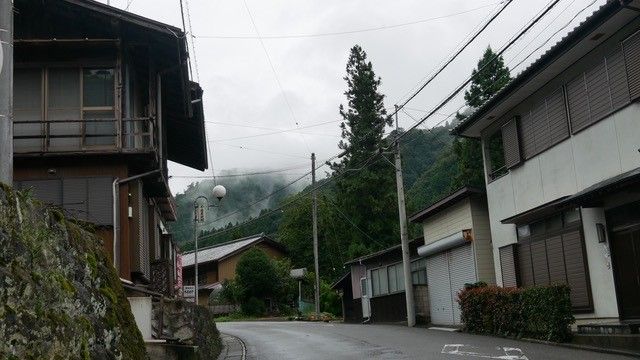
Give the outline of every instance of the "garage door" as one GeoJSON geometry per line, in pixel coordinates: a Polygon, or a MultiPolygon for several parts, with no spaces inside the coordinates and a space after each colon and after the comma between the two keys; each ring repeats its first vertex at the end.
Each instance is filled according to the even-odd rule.
{"type": "Polygon", "coordinates": [[[457,300],[457,295],[459,291],[463,289],[466,283],[475,283],[477,278],[471,245],[465,245],[428,257],[427,260],[427,276],[431,311],[431,323],[441,325],[460,325],[460,312],[457,300]]]}
{"type": "Polygon", "coordinates": [[[460,308],[457,299],[458,292],[462,290],[465,284],[476,283],[476,275],[475,264],[471,245],[466,245],[461,247],[456,248],[449,251],[449,266],[451,286],[452,291],[451,291],[453,307],[453,322],[456,326],[460,324],[460,308]]]}
{"type": "Polygon", "coordinates": [[[453,312],[451,304],[451,294],[450,281],[448,273],[448,264],[447,253],[445,252],[427,258],[427,278],[430,307],[431,322],[435,324],[450,324],[452,321],[453,312]]]}

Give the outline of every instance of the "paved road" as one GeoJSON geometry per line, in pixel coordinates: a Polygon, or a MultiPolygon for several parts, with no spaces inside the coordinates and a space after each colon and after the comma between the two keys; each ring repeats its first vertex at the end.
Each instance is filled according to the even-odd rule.
{"type": "Polygon", "coordinates": [[[626,357],[567,348],[491,337],[419,328],[409,328],[393,325],[371,325],[328,323],[285,322],[237,322],[233,323],[219,323],[218,327],[221,332],[235,336],[243,340],[247,347],[247,359],[272,360],[299,359],[442,359],[472,360],[479,359],[531,360],[545,359],[551,360],[558,359],[599,360],[630,359],[626,357]]]}

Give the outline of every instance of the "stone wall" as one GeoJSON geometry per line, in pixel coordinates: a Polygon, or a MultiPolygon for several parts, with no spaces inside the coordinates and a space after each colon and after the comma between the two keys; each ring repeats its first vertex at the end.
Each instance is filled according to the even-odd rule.
{"type": "Polygon", "coordinates": [[[0,359],[147,359],[144,343],[135,322],[118,276],[105,255],[101,241],[87,229],[86,225],[81,225],[66,219],[61,212],[30,198],[28,193],[16,192],[5,186],[0,186],[0,338],[0,359]]]}

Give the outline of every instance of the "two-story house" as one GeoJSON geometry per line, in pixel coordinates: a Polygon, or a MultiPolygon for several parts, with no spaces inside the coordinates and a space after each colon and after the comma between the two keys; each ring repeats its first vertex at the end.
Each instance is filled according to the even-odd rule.
{"type": "Polygon", "coordinates": [[[504,88],[453,130],[459,136],[482,139],[487,195],[497,282],[504,286],[529,286],[566,282],[571,288],[571,300],[579,323],[585,319],[640,319],[640,152],[640,1],[608,1],[516,77],[504,88]]]}
{"type": "Polygon", "coordinates": [[[174,285],[176,250],[165,223],[176,219],[175,203],[168,185],[167,160],[201,170],[207,167],[201,87],[189,79],[187,37],[181,29],[155,21],[92,0],[15,0],[14,150],[14,181],[17,188],[30,189],[36,197],[62,209],[71,217],[94,224],[117,271],[126,284],[146,285],[155,280],[150,289],[171,295],[174,285]]]}

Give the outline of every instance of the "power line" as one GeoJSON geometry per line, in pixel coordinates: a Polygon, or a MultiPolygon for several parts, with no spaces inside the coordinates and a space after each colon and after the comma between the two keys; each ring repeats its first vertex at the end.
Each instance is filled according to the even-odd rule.
{"type": "Polygon", "coordinates": [[[328,121],[295,128],[285,129],[278,129],[267,127],[250,125],[240,124],[212,121],[205,121],[206,123],[210,123],[218,125],[230,126],[250,128],[256,129],[269,130],[278,130],[283,132],[294,131],[309,128],[321,126],[338,122],[343,120],[332,120],[328,121]]]}
{"type": "Polygon", "coordinates": [[[413,99],[429,84],[452,62],[493,22],[512,2],[514,0],[507,0],[507,1],[499,10],[499,11],[490,17],[479,30],[477,30],[473,36],[459,49],[425,82],[410,96],[399,105],[395,109],[389,116],[393,116],[408,103],[413,99]]]}
{"type": "Polygon", "coordinates": [[[497,59],[530,29],[556,5],[561,0],[554,0],[540,13],[519,33],[508,42],[493,58],[477,71],[475,76],[471,76],[457,88],[439,104],[428,113],[416,124],[410,127],[407,132],[399,135],[393,142],[398,141],[408,133],[408,131],[420,125],[443,107],[461,91],[480,73],[497,59]]]}
{"type": "Polygon", "coordinates": [[[237,140],[253,138],[267,136],[275,135],[285,133],[294,133],[304,135],[316,136],[333,137],[340,137],[340,135],[334,134],[325,134],[315,133],[301,132],[296,129],[286,129],[288,130],[274,131],[276,132],[265,133],[250,135],[235,137],[231,138],[215,139],[210,140],[210,142],[217,142],[215,143],[221,142],[237,140]]]}
{"type": "MultiPolygon", "coordinates": [[[[250,18],[252,25],[259,41],[267,59],[281,93],[288,109],[296,126],[299,126],[299,123],[296,117],[292,107],[282,85],[274,65],[272,61],[266,46],[261,36],[258,28],[255,22],[251,11],[246,1],[247,0],[243,0],[244,5],[250,18]]],[[[302,138],[306,146],[309,153],[312,153],[306,139],[303,134],[302,138]]]]}
{"type": "MultiPolygon", "coordinates": [[[[217,175],[216,178],[229,178],[242,177],[264,175],[278,173],[299,169],[307,166],[307,164],[301,164],[303,165],[298,165],[281,169],[278,169],[263,171],[247,173],[233,174],[229,174],[217,175]]],[[[170,176],[170,178],[196,178],[211,179],[211,176],[199,175],[176,175],[174,176],[170,176]]],[[[302,175],[301,173],[296,175],[302,175]]]]}
{"type": "Polygon", "coordinates": [[[258,152],[267,153],[271,154],[284,156],[288,157],[299,158],[307,159],[307,156],[303,156],[284,153],[267,150],[261,149],[252,148],[241,145],[237,145],[229,144],[222,142],[216,144],[220,145],[237,148],[244,150],[254,151],[258,152]]]}
{"type": "Polygon", "coordinates": [[[475,8],[441,16],[433,17],[402,23],[390,25],[386,25],[354,30],[308,34],[288,34],[282,35],[250,36],[236,36],[214,35],[197,36],[200,38],[207,39],[245,39],[249,40],[262,39],[283,39],[306,38],[311,38],[333,36],[348,35],[376,31],[391,29],[424,23],[456,16],[472,12],[501,3],[499,2],[494,2],[494,3],[483,5],[475,8]]]}
{"type": "Polygon", "coordinates": [[[191,22],[190,12],[189,5],[189,0],[184,0],[185,2],[186,7],[187,19],[189,30],[189,38],[191,42],[191,46],[193,53],[194,65],[196,73],[196,78],[198,83],[200,81],[199,76],[199,71],[198,66],[197,55],[195,45],[195,39],[194,41],[195,36],[193,34],[193,30],[191,22]]]}
{"type": "MultiPolygon", "coordinates": [[[[555,32],[541,44],[528,55],[517,64],[513,67],[515,68],[519,67],[521,64],[525,62],[528,58],[545,45],[556,35],[561,31],[565,29],[568,26],[581,14],[587,9],[597,2],[597,0],[595,0],[583,8],[575,15],[563,26],[555,32]]],[[[528,43],[527,46],[529,45],[528,43]]]]}

